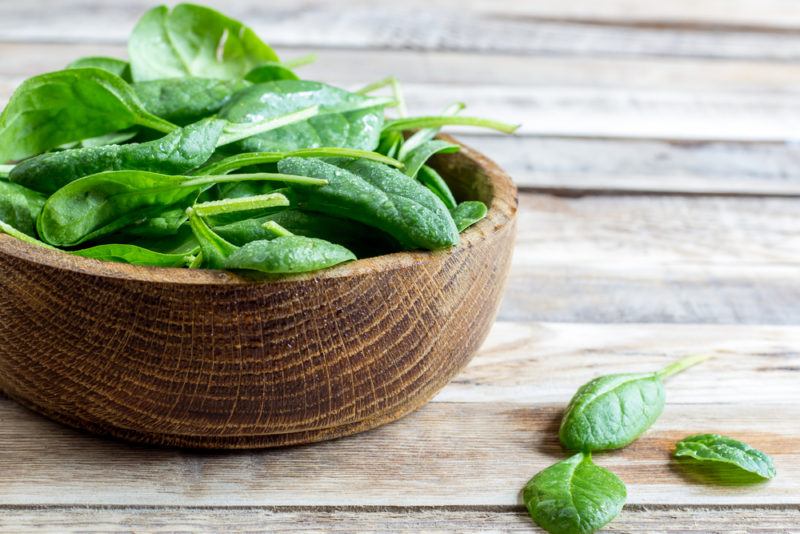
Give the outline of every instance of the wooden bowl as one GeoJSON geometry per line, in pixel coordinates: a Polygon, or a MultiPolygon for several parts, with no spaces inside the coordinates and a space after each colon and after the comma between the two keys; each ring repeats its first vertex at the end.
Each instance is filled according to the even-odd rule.
{"type": "Polygon", "coordinates": [[[257,283],[228,272],[142,267],[97,261],[32,246],[4,235],[0,236],[0,390],[21,404],[63,423],[100,434],[159,445],[211,448],[256,448],[308,443],[360,432],[395,420],[424,405],[467,364],[487,335],[496,313],[510,265],[515,232],[516,188],[502,169],[467,146],[458,154],[437,157],[435,164],[460,199],[480,199],[490,205],[488,217],[462,234],[462,245],[448,251],[399,253],[362,260],[316,273],[257,283]]]}

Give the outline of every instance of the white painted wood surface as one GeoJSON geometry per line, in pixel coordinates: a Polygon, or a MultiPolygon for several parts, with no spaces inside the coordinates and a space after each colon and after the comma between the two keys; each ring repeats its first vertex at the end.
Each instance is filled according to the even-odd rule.
{"type": "MultiPolygon", "coordinates": [[[[800,223],[800,6],[792,0],[676,0],[669,2],[614,0],[411,0],[401,3],[380,1],[258,0],[210,3],[248,21],[286,57],[317,50],[321,60],[304,71],[305,76],[353,87],[393,73],[403,81],[412,110],[430,113],[457,99],[467,100],[473,113],[525,123],[515,138],[464,130],[458,134],[508,169],[521,187],[518,247],[500,319],[477,358],[430,405],[401,421],[366,434],[313,446],[262,452],[214,453],[151,449],[88,436],[48,421],[0,398],[0,531],[163,532],[183,531],[420,532],[534,532],[517,495],[527,478],[564,455],[555,439],[559,414],[576,387],[600,373],[654,369],[689,352],[714,353],[717,358],[668,382],[668,408],[652,430],[628,449],[596,457],[628,483],[629,503],[609,532],[800,532],[800,223]],[[699,482],[668,456],[675,441],[690,433],[717,431],[743,439],[773,455],[780,475],[769,483],[743,488],[699,482]]],[[[58,68],[82,54],[125,55],[123,41],[139,14],[155,1],[32,0],[0,3],[0,100],[5,100],[24,77],[58,68]]]]}

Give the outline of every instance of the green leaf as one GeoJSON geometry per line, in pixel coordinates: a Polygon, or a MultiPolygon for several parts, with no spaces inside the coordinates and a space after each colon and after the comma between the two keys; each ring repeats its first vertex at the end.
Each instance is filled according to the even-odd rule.
{"type": "Polygon", "coordinates": [[[0,220],[0,233],[3,233],[27,243],[53,250],[58,250],[58,249],[33,237],[18,230],[4,221],[0,220]]]}
{"type": "Polygon", "coordinates": [[[60,246],[73,246],[98,237],[110,234],[136,222],[161,213],[168,208],[184,208],[192,205],[202,191],[214,184],[243,181],[274,181],[302,183],[309,185],[325,185],[326,181],[307,177],[268,173],[244,174],[228,176],[209,176],[199,177],[173,176],[142,171],[109,171],[81,178],[62,187],[48,199],[38,219],[37,227],[39,235],[45,242],[60,246]]]}
{"type": "Polygon", "coordinates": [[[129,39],[128,48],[134,81],[140,81],[191,76],[233,80],[242,78],[255,67],[265,62],[279,60],[274,51],[262,41],[251,29],[239,22],[209,8],[191,4],[179,4],[171,11],[165,6],[156,7],[144,14],[135,27],[129,39]]]}
{"type": "Polygon", "coordinates": [[[484,203],[479,201],[467,201],[458,205],[451,213],[455,222],[459,232],[463,232],[467,228],[471,226],[486,217],[488,210],[484,203]]]}
{"type": "Polygon", "coordinates": [[[225,267],[229,269],[247,269],[272,274],[288,274],[309,272],[327,268],[344,262],[356,260],[356,256],[344,247],[319,239],[297,236],[283,236],[268,240],[255,241],[245,245],[230,256],[225,263],[225,267]]]}
{"type": "Polygon", "coordinates": [[[327,179],[328,185],[317,188],[308,188],[299,184],[291,186],[295,196],[292,203],[301,208],[354,220],[379,229],[391,235],[406,249],[420,248],[432,250],[450,247],[459,244],[458,232],[449,212],[439,198],[419,183],[396,169],[375,162],[364,160],[337,161],[335,165],[331,163],[313,159],[288,158],[279,162],[278,167],[281,172],[327,179]]]}
{"type": "Polygon", "coordinates": [[[202,264],[204,268],[219,269],[223,269],[228,258],[239,249],[215,233],[199,215],[190,207],[186,211],[193,234],[200,247],[202,255],[202,264]]]}
{"type": "Polygon", "coordinates": [[[69,143],[118,131],[136,125],[147,127],[167,133],[173,130],[176,126],[151,114],[144,109],[130,86],[117,76],[101,69],[91,68],[65,70],[33,77],[25,81],[14,93],[0,116],[0,162],[23,159],[69,143]]]}
{"type": "Polygon", "coordinates": [[[19,185],[0,180],[0,219],[20,231],[31,236],[35,236],[35,228],[36,220],[44,205],[46,197],[36,192],[19,185]]]}
{"type": "Polygon", "coordinates": [[[251,86],[237,93],[220,112],[219,116],[233,123],[244,124],[279,116],[312,106],[320,106],[319,114],[313,118],[246,139],[232,147],[238,152],[283,152],[306,148],[331,147],[344,147],[371,151],[376,148],[383,123],[383,109],[388,100],[359,95],[320,82],[293,80],[281,80],[251,86]]]}
{"type": "Polygon", "coordinates": [[[613,473],[594,464],[590,455],[579,453],[566,460],[559,462],[535,475],[527,484],[523,491],[523,500],[532,518],[538,525],[552,534],[590,534],[601,528],[615,518],[623,508],[627,495],[624,483],[613,473]]]}
{"type": "Polygon", "coordinates": [[[264,152],[244,153],[231,156],[215,162],[201,168],[192,173],[196,175],[215,175],[226,174],[245,167],[269,163],[274,163],[286,158],[295,157],[326,158],[330,157],[337,158],[343,158],[366,159],[397,167],[402,167],[402,163],[394,159],[375,152],[353,149],[334,147],[322,147],[318,148],[301,149],[287,152],[264,152]]]}
{"type": "Polygon", "coordinates": [[[146,81],[133,84],[133,90],[146,110],[153,114],[178,125],[186,125],[192,123],[219,112],[235,93],[249,86],[249,83],[239,80],[221,80],[204,78],[186,77],[146,81]]]}
{"type": "Polygon", "coordinates": [[[440,198],[445,205],[451,212],[457,208],[457,202],[445,180],[439,174],[435,169],[424,164],[417,174],[417,179],[426,187],[440,198]]]}
{"type": "Polygon", "coordinates": [[[73,149],[39,155],[22,162],[11,171],[10,180],[40,192],[51,194],[67,184],[85,176],[107,171],[124,170],[138,170],[171,174],[182,174],[205,163],[213,153],[223,132],[225,121],[214,119],[208,119],[175,131],[162,138],[142,144],[111,145],[73,149]]]}
{"type": "Polygon", "coordinates": [[[582,386],[571,400],[560,426],[559,435],[562,444],[568,449],[588,452],[621,448],[633,442],[654,423],[663,410],[666,397],[662,379],[708,358],[703,356],[686,358],[675,363],[658,372],[646,373],[613,374],[599,377],[582,386]]]}
{"type": "Polygon", "coordinates": [[[193,254],[181,253],[173,254],[158,252],[130,244],[106,244],[70,252],[74,255],[106,261],[125,263],[136,265],[163,267],[185,267],[191,261],[193,254]]]}
{"type": "Polygon", "coordinates": [[[724,436],[716,434],[699,434],[685,438],[677,443],[674,455],[678,457],[689,457],[702,462],[717,462],[729,465],[757,475],[766,479],[770,479],[776,477],[776,471],[772,459],[766,454],[740,441],[724,436]]]}
{"type": "MultiPolygon", "coordinates": [[[[433,140],[440,131],[441,127],[434,127],[430,128],[424,128],[417,131],[403,142],[397,157],[402,160],[412,151],[416,149],[428,141],[433,140]]],[[[452,116],[461,112],[466,106],[461,101],[448,106],[443,112],[443,116],[452,116]]]]}
{"type": "Polygon", "coordinates": [[[82,57],[72,62],[66,67],[67,69],[86,68],[96,68],[107,71],[119,77],[128,82],[132,81],[131,80],[130,64],[124,60],[116,58],[99,56],[82,57]]]}
{"type": "Polygon", "coordinates": [[[400,160],[405,166],[404,172],[411,177],[416,177],[419,171],[433,155],[440,153],[454,153],[460,151],[460,146],[445,141],[437,140],[432,140],[423,143],[416,148],[409,152],[400,160]]]}
{"type": "Polygon", "coordinates": [[[242,220],[220,226],[214,226],[214,231],[229,242],[241,246],[253,241],[274,239],[273,233],[264,228],[264,224],[270,222],[276,223],[297,235],[322,239],[341,245],[355,253],[359,257],[373,256],[393,250],[396,246],[388,235],[357,222],[318,213],[307,213],[292,208],[260,217],[242,220]]]}
{"type": "Polygon", "coordinates": [[[245,75],[245,80],[254,83],[262,83],[280,80],[299,80],[299,77],[289,68],[283,64],[278,62],[266,62],[256,67],[245,75]]]}

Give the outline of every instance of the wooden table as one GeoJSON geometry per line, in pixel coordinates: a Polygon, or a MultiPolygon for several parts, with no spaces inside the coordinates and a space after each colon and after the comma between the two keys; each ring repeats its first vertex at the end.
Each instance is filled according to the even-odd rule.
{"type": "MultiPolygon", "coordinates": [[[[711,352],[718,358],[669,381],[667,408],[655,427],[631,447],[595,458],[628,483],[628,504],[609,532],[800,532],[800,144],[800,4],[792,0],[638,0],[406,0],[402,2],[285,0],[212,2],[251,24],[287,57],[318,50],[320,62],[303,70],[304,75],[353,87],[393,73],[403,81],[411,110],[433,113],[456,99],[468,102],[472,113],[524,123],[519,135],[509,138],[470,130],[460,136],[507,167],[520,186],[519,238],[507,295],[494,330],[473,363],[427,407],[399,422],[362,435],[312,446],[269,451],[219,453],[153,449],[92,437],[51,422],[0,398],[0,525],[5,530],[235,531],[534,531],[517,494],[530,476],[564,456],[555,437],[560,413],[577,386],[601,373],[653,370],[687,353],[711,352]],[[756,487],[721,487],[699,483],[669,460],[673,443],[689,433],[716,431],[736,436],[774,455],[779,476],[756,487]]],[[[150,1],[28,0],[0,3],[0,94],[4,100],[22,79],[87,54],[123,55],[127,32],[150,1]]]]}

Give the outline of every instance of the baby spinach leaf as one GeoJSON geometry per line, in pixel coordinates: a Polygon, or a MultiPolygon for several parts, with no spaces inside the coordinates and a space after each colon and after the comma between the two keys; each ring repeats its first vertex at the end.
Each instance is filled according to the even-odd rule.
{"type": "Polygon", "coordinates": [[[611,374],[599,377],[582,386],[571,400],[560,426],[559,435],[561,442],[567,449],[583,451],[597,451],[621,448],[631,443],[650,427],[662,412],[665,401],[663,379],[707,359],[706,355],[682,359],[656,373],[611,374]]]}
{"type": "Polygon", "coordinates": [[[268,61],[278,61],[278,57],[272,49],[260,40],[252,30],[241,23],[207,7],[190,4],[178,4],[171,12],[167,6],[156,7],[144,14],[135,27],[129,39],[128,46],[133,79],[139,81],[190,76],[223,79],[240,79],[257,66],[268,61]]]}
{"type": "Polygon", "coordinates": [[[252,69],[244,78],[246,81],[254,83],[262,83],[279,80],[299,80],[299,78],[292,70],[281,63],[277,62],[266,62],[252,69]]]}
{"type": "Polygon", "coordinates": [[[260,217],[242,220],[219,226],[214,226],[214,231],[229,242],[241,246],[253,241],[273,239],[272,232],[264,228],[264,224],[270,222],[276,223],[297,235],[321,239],[341,245],[355,253],[360,258],[392,250],[394,244],[388,235],[360,223],[342,218],[334,217],[318,213],[309,213],[294,209],[288,209],[260,217]]]}
{"type": "Polygon", "coordinates": [[[75,149],[43,154],[22,162],[14,168],[10,175],[10,180],[40,192],[51,194],[67,184],[82,177],[106,171],[121,170],[138,170],[174,174],[182,174],[205,163],[215,150],[226,122],[218,119],[207,119],[200,122],[174,131],[163,138],[141,144],[111,145],[75,149]]]}
{"type": "Polygon", "coordinates": [[[186,267],[194,258],[194,254],[180,253],[166,253],[158,252],[130,244],[105,244],[81,250],[71,251],[71,254],[94,259],[138,265],[162,267],[186,267]]]}
{"type": "Polygon", "coordinates": [[[3,233],[27,243],[39,246],[53,250],[60,250],[54,247],[18,230],[9,224],[1,220],[0,221],[0,233],[3,233]]]}
{"type": "Polygon", "coordinates": [[[702,462],[717,462],[726,464],[759,476],[766,479],[770,479],[776,477],[776,471],[772,459],[766,454],[738,440],[717,434],[699,434],[685,438],[676,444],[675,457],[689,457],[702,462]]]}
{"type": "Polygon", "coordinates": [[[404,172],[411,177],[416,177],[419,171],[432,156],[438,153],[454,153],[460,151],[460,146],[445,141],[437,140],[432,140],[421,144],[419,147],[409,152],[400,160],[405,165],[404,172]]]}
{"type": "Polygon", "coordinates": [[[133,236],[145,238],[163,238],[177,234],[188,220],[185,211],[183,207],[167,209],[150,216],[137,220],[119,231],[125,236],[133,236]]]}
{"type": "Polygon", "coordinates": [[[142,171],[109,171],[81,178],[64,186],[48,199],[37,222],[38,233],[43,240],[53,245],[72,246],[101,236],[110,234],[135,222],[160,213],[167,207],[179,208],[190,206],[204,189],[218,183],[254,180],[324,185],[326,181],[307,177],[265,173],[197,177],[173,176],[142,171]]]}
{"type": "Polygon", "coordinates": [[[579,453],[567,459],[547,468],[536,475],[528,482],[523,491],[523,500],[532,518],[538,525],[552,534],[591,534],[613,520],[621,511],[627,497],[626,486],[615,474],[594,464],[589,454],[579,453]]]}
{"type": "Polygon", "coordinates": [[[186,125],[200,120],[218,112],[231,98],[236,93],[251,84],[240,80],[224,80],[190,77],[146,81],[133,84],[133,90],[146,110],[153,114],[178,125],[186,125]]]}
{"type": "Polygon", "coordinates": [[[356,256],[344,247],[319,239],[293,235],[277,237],[271,240],[261,240],[248,243],[229,256],[224,266],[228,269],[247,269],[272,274],[288,274],[309,272],[327,268],[344,262],[356,260],[356,256]]]}
{"type": "Polygon", "coordinates": [[[174,125],[146,111],[129,85],[116,75],[97,68],[81,68],[64,70],[34,77],[27,80],[16,90],[0,116],[0,162],[23,159],[68,143],[113,132],[138,125],[167,133],[175,129],[174,125]]]}
{"type": "Polygon", "coordinates": [[[452,211],[457,207],[457,202],[452,193],[448,185],[435,169],[424,164],[417,174],[417,178],[422,184],[439,197],[448,209],[452,211]]]}
{"type": "Polygon", "coordinates": [[[295,196],[296,203],[300,208],[355,220],[384,231],[396,239],[403,248],[409,249],[420,248],[432,250],[450,247],[459,244],[458,231],[447,209],[439,198],[415,180],[397,170],[375,162],[365,160],[339,161],[335,164],[313,159],[288,158],[278,162],[280,172],[327,179],[328,185],[318,188],[303,187],[299,184],[291,186],[295,196]]]}
{"type": "Polygon", "coordinates": [[[454,209],[451,212],[459,232],[463,232],[467,228],[471,226],[486,217],[488,211],[487,207],[483,202],[477,201],[467,201],[460,204],[454,209]]]}
{"type": "Polygon", "coordinates": [[[274,163],[286,158],[295,157],[328,158],[326,157],[343,158],[366,159],[397,167],[403,167],[401,162],[378,153],[363,150],[333,147],[301,149],[287,152],[265,152],[243,153],[228,157],[205,166],[191,174],[204,175],[212,174],[217,175],[226,174],[245,167],[269,163],[274,163]]]}
{"type": "Polygon", "coordinates": [[[46,200],[43,195],[19,185],[0,180],[0,219],[20,231],[34,237],[36,220],[46,200]]]}
{"type": "Polygon", "coordinates": [[[257,84],[238,92],[220,112],[219,116],[233,123],[248,123],[282,115],[312,106],[319,106],[320,112],[313,118],[249,138],[233,146],[237,151],[258,152],[283,152],[305,148],[330,147],[345,147],[371,151],[376,148],[383,120],[383,108],[389,102],[385,99],[373,98],[349,92],[320,82],[293,80],[281,80],[272,82],[257,84]]]}
{"type": "Polygon", "coordinates": [[[130,66],[128,62],[124,60],[110,57],[94,56],[80,58],[72,62],[66,67],[67,69],[86,68],[96,68],[107,71],[118,76],[127,82],[131,82],[131,77],[130,66]]]}
{"type": "Polygon", "coordinates": [[[228,242],[215,233],[197,213],[191,208],[187,208],[186,212],[195,238],[199,244],[202,256],[202,265],[207,268],[216,269],[223,269],[229,257],[238,250],[238,247],[228,242]]]}

